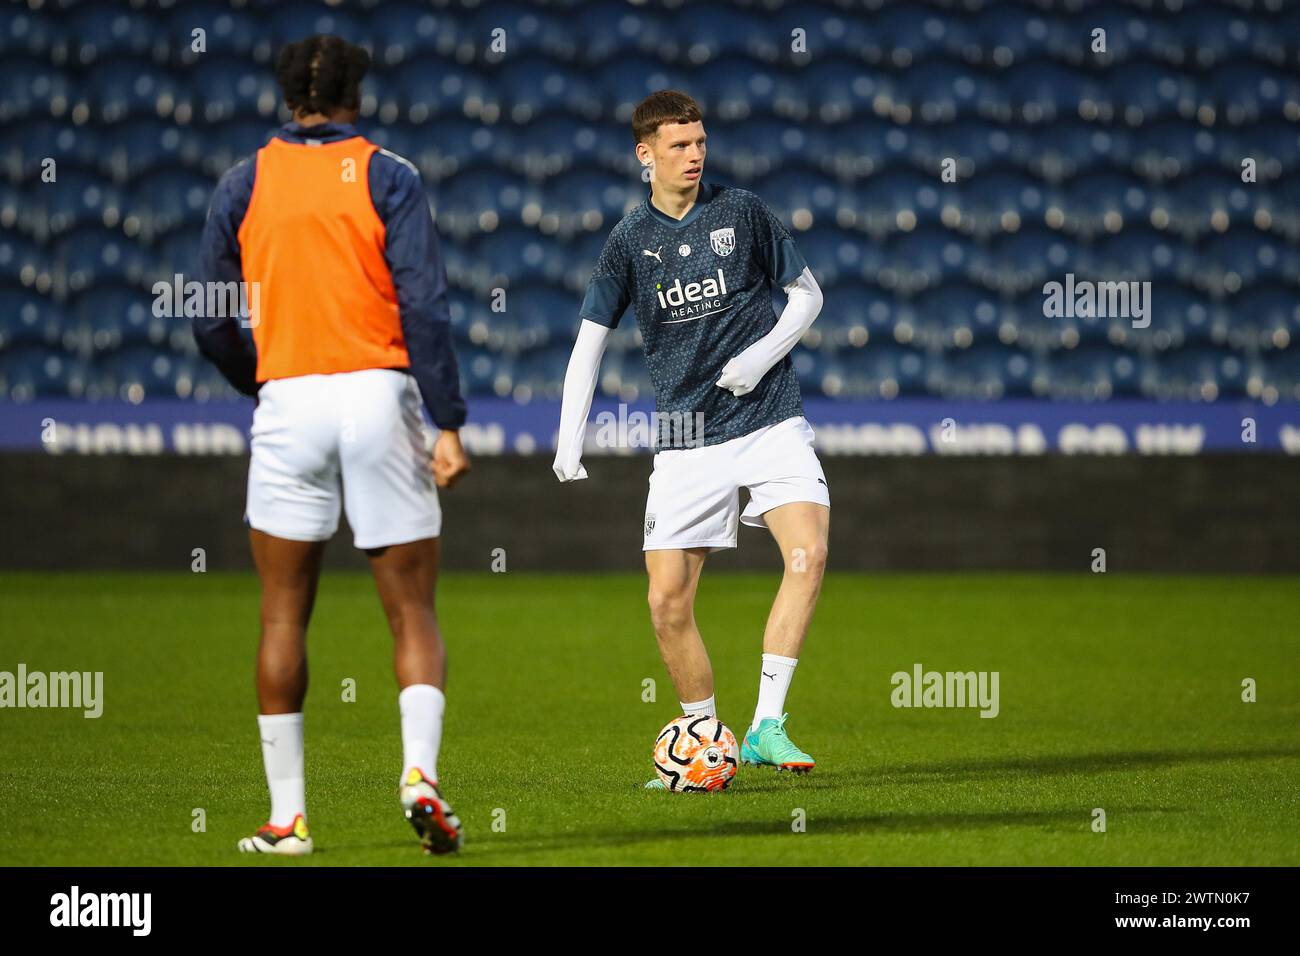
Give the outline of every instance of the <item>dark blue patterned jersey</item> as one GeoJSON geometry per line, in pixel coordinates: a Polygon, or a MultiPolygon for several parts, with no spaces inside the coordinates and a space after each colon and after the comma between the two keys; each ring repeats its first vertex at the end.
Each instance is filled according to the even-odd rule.
{"type": "Polygon", "coordinates": [[[772,329],[777,320],[771,297],[771,286],[785,287],[807,266],[784,225],[752,192],[703,182],[696,202],[681,220],[675,220],[645,200],[613,228],[590,280],[580,312],[581,317],[614,329],[628,306],[633,305],[643,341],[645,359],[656,397],[658,448],[673,449],[720,443],[803,413],[798,383],[788,354],[768,372],[753,391],[739,398],[715,384],[727,362],[772,329]]]}

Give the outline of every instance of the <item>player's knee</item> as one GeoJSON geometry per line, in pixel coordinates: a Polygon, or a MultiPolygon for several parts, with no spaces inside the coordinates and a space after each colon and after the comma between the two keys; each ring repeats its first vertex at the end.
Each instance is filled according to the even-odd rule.
{"type": "Polygon", "coordinates": [[[828,560],[828,546],[823,541],[795,548],[786,557],[786,572],[805,575],[812,580],[819,580],[823,574],[828,560]]]}
{"type": "Polygon", "coordinates": [[[648,596],[648,601],[653,625],[657,633],[672,632],[689,623],[692,613],[690,594],[684,589],[651,587],[648,596]]]}
{"type": "Polygon", "coordinates": [[[386,602],[384,608],[393,636],[398,639],[408,636],[418,636],[423,632],[436,629],[436,619],[432,602],[412,600],[386,602]]]}

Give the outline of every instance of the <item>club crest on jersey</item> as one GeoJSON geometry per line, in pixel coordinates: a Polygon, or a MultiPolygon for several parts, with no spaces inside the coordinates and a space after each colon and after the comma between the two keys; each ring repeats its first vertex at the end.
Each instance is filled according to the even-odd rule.
{"type": "Polygon", "coordinates": [[[735,240],[734,227],[721,228],[710,232],[710,241],[712,249],[718,256],[723,257],[729,256],[735,249],[735,240]]]}
{"type": "Polygon", "coordinates": [[[647,513],[645,521],[645,529],[644,536],[649,537],[655,526],[656,515],[647,513]]]}

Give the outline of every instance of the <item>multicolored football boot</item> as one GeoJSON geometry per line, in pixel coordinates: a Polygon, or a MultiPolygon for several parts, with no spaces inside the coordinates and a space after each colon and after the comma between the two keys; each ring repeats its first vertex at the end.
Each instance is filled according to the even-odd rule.
{"type": "Polygon", "coordinates": [[[450,806],[441,795],[436,782],[431,780],[417,768],[412,768],[399,789],[399,798],[406,817],[415,830],[426,853],[442,855],[458,851],[462,842],[462,833],[460,821],[450,806]]]}
{"type": "Polygon", "coordinates": [[[289,825],[282,827],[275,827],[268,822],[258,829],[252,836],[241,839],[238,844],[238,849],[242,852],[287,855],[306,855],[313,852],[313,844],[304,816],[299,813],[289,825]]]}
{"type": "Polygon", "coordinates": [[[756,729],[750,730],[745,736],[741,749],[741,763],[747,765],[773,767],[798,773],[807,773],[815,767],[814,759],[794,745],[786,734],[785,725],[789,715],[785,714],[779,718],[764,718],[756,729]]]}

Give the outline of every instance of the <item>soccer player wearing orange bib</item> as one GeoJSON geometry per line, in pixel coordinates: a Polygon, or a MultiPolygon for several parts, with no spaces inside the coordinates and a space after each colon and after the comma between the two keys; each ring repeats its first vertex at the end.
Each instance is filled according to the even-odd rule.
{"type": "Polygon", "coordinates": [[[256,396],[245,520],[263,592],[257,679],[260,736],[272,807],[269,822],[238,844],[242,851],[298,855],[313,850],[306,817],[302,713],[307,684],[306,636],[326,543],[336,532],[341,503],[360,549],[366,551],[392,634],[404,757],[398,798],[427,852],[451,852],[460,846],[460,823],[438,788],[437,766],[444,706],[445,656],[434,605],[442,517],[436,487],[450,488],[470,467],[457,433],[466,416],[450,334],[445,267],[418,173],[408,161],[372,144],[353,129],[369,54],[337,37],[314,36],[285,47],[277,63],[277,78],[294,119],[253,156],[226,172],[216,188],[200,245],[200,279],[212,283],[246,282],[252,345],[241,335],[239,316],[201,316],[192,321],[198,347],[239,391],[256,396]],[[430,458],[421,411],[422,402],[440,431],[430,458]]]}

